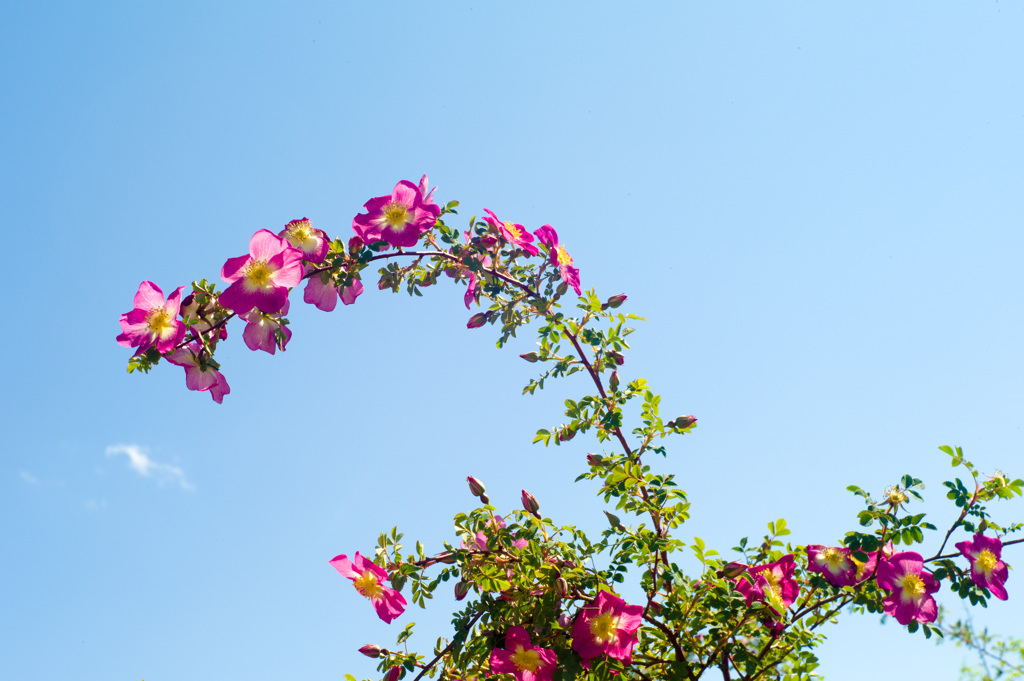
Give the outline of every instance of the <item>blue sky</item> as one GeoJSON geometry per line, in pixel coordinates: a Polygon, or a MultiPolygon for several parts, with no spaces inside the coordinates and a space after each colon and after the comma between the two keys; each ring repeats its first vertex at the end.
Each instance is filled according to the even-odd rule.
{"type": "MultiPolygon", "coordinates": [[[[398,625],[384,625],[326,561],[338,553],[370,552],[378,533],[395,525],[433,549],[451,538],[451,517],[472,505],[463,477],[481,477],[496,505],[514,509],[525,487],[557,521],[599,531],[605,524],[593,486],[569,483],[597,443],[577,441],[553,451],[529,445],[535,429],[561,422],[560,402],[587,389],[570,379],[533,398],[519,395],[535,368],[517,359],[531,339],[497,352],[490,330],[467,332],[461,290],[445,285],[416,300],[369,290],[355,305],[329,313],[293,306],[294,339],[283,356],[249,352],[236,333],[220,354],[232,391],[222,406],[185,389],[181,369],[164,365],[145,378],[124,373],[129,353],[113,341],[140,280],[168,289],[218,274],[225,259],[245,252],[250,234],[302,216],[343,237],[365,200],[427,172],[443,200],[459,199],[463,219],[488,207],[531,228],[550,222],[569,246],[587,288],[630,295],[628,310],[645,316],[622,374],[650,380],[668,414],[695,413],[700,425],[664,462],[690,494],[694,516],[682,531],[721,549],[785,516],[797,543],[833,542],[854,526],[858,503],[844,488],[853,482],[876,493],[908,472],[924,479],[937,526],[954,516],[940,501],[948,464],[937,445],[961,445],[982,469],[1021,475],[1024,203],[1024,74],[1020,42],[1024,8],[1015,3],[648,3],[632,10],[612,3],[17,3],[0,9],[0,135],[5,234],[34,237],[6,263],[13,283],[0,346],[8,360],[0,483],[4,589],[0,595],[0,677],[14,679],[263,679],[374,676],[372,663],[354,652],[363,643],[392,644],[398,625]]],[[[833,629],[820,657],[828,680],[860,678],[850,658],[952,680],[963,653],[869,618],[851,618],[833,629]]],[[[410,611],[424,651],[448,627],[444,600],[430,611],[410,611]]],[[[976,622],[1022,636],[1012,599],[976,615],[976,622]]],[[[1019,500],[996,511],[1004,522],[1024,516],[1019,500]]]]}

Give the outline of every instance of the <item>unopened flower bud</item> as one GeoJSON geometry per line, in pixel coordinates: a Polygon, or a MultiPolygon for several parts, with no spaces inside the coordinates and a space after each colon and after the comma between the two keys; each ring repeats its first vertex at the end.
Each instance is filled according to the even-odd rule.
{"type": "Polygon", "coordinates": [[[539,359],[539,355],[535,352],[529,352],[520,355],[521,358],[531,363],[536,363],[539,359]]]}
{"type": "Polygon", "coordinates": [[[396,681],[399,679],[401,672],[401,666],[394,666],[387,672],[384,678],[384,681],[396,681]]]}
{"type": "Polygon", "coordinates": [[[736,561],[732,561],[723,566],[722,570],[718,571],[716,575],[729,579],[733,579],[738,577],[748,570],[748,566],[742,563],[736,561]]]}
{"type": "Polygon", "coordinates": [[[623,365],[625,360],[624,356],[620,352],[616,351],[610,351],[606,354],[614,361],[616,365],[623,365]]]}
{"type": "Polygon", "coordinates": [[[570,427],[567,427],[559,433],[558,439],[563,442],[568,441],[574,438],[576,434],[576,430],[570,427]]]}
{"type": "Polygon", "coordinates": [[[485,494],[481,494],[478,498],[482,504],[487,505],[489,504],[489,497],[485,494]]]}
{"type": "Polygon", "coordinates": [[[359,648],[359,652],[368,657],[372,658],[376,658],[380,657],[381,653],[381,649],[378,645],[374,644],[368,644],[359,648]]]}
{"type": "Polygon", "coordinates": [[[354,236],[349,240],[348,245],[349,252],[351,255],[355,255],[363,249],[364,244],[363,240],[358,236],[354,236]]]}
{"type": "Polygon", "coordinates": [[[586,457],[589,465],[593,467],[604,467],[604,463],[603,456],[598,454],[588,453],[586,457]]]}
{"type": "Polygon", "coordinates": [[[538,517],[539,504],[536,498],[531,494],[525,490],[522,490],[521,498],[523,507],[526,511],[538,517]]]}
{"type": "Polygon", "coordinates": [[[651,601],[648,608],[656,614],[660,613],[663,609],[663,605],[656,601],[651,601]]]}
{"type": "Polygon", "coordinates": [[[556,591],[560,597],[564,598],[568,592],[568,584],[564,577],[557,577],[555,584],[556,591]]]}
{"type": "Polygon", "coordinates": [[[477,479],[468,475],[466,479],[470,490],[473,495],[479,497],[485,493],[485,486],[477,479]]]}
{"type": "Polygon", "coordinates": [[[468,582],[463,580],[456,583],[454,591],[457,602],[463,600],[467,595],[470,589],[471,584],[468,582]]]}
{"type": "Polygon", "coordinates": [[[617,308],[625,302],[627,298],[627,294],[618,294],[612,296],[608,298],[605,304],[609,308],[617,308]]]}
{"type": "Polygon", "coordinates": [[[617,371],[613,371],[609,379],[609,388],[613,391],[617,391],[620,383],[617,371]]]}
{"type": "Polygon", "coordinates": [[[695,424],[698,418],[692,415],[685,415],[676,418],[672,423],[674,428],[680,430],[685,429],[695,424]]]}
{"type": "Polygon", "coordinates": [[[567,613],[561,613],[557,619],[557,624],[564,629],[568,629],[572,621],[571,616],[567,613]]]}
{"type": "Polygon", "coordinates": [[[472,316],[469,320],[467,324],[467,328],[471,329],[478,328],[484,325],[487,321],[487,317],[485,313],[477,313],[472,316]]]}
{"type": "Polygon", "coordinates": [[[621,527],[621,522],[619,518],[615,515],[607,511],[603,511],[612,527],[617,529],[621,527]]]}

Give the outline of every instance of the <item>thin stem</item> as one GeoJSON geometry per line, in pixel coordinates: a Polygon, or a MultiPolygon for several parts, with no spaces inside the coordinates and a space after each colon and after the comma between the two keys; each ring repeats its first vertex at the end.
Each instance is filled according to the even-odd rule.
{"type": "MultiPolygon", "coordinates": [[[[452,649],[455,644],[455,638],[428,663],[424,667],[422,671],[415,677],[414,681],[418,681],[444,656],[452,649]]],[[[464,632],[470,630],[484,613],[485,611],[482,608],[463,628],[464,632]]]]}

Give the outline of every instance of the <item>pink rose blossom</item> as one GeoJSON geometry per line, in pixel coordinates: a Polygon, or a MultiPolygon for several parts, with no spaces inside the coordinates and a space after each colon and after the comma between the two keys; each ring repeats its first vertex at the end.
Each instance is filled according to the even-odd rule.
{"type": "Polygon", "coordinates": [[[483,220],[497,230],[506,241],[510,243],[513,247],[521,249],[525,251],[531,256],[535,256],[539,253],[536,246],[532,244],[534,237],[523,225],[500,221],[492,210],[484,208],[484,212],[488,214],[483,220]]]}
{"type": "Polygon", "coordinates": [[[307,218],[290,221],[278,235],[287,240],[290,245],[301,252],[303,259],[312,263],[319,264],[323,262],[328,252],[330,244],[329,238],[323,230],[312,228],[311,223],[307,218]]]}
{"type": "MultiPolygon", "coordinates": [[[[476,548],[482,551],[488,550],[488,534],[482,531],[475,534],[472,539],[472,543],[463,540],[460,548],[476,548]]],[[[504,520],[501,516],[497,516],[488,524],[491,529],[491,534],[494,534],[497,530],[506,528],[507,526],[504,520]]],[[[528,545],[528,541],[524,539],[516,539],[514,537],[510,543],[513,549],[520,549],[524,548],[528,545]]]]}
{"type": "Polygon", "coordinates": [[[556,667],[556,656],[553,650],[535,647],[532,645],[530,636],[526,629],[520,626],[511,626],[506,633],[504,649],[494,648],[491,653],[490,662],[491,672],[512,674],[517,681],[551,681],[556,667]]]}
{"type": "Polygon", "coordinates": [[[794,602],[799,594],[799,586],[793,577],[795,569],[795,559],[793,554],[787,554],[777,561],[749,568],[748,575],[753,579],[753,583],[743,578],[737,580],[736,589],[745,596],[748,606],[757,601],[763,601],[780,615],[794,602]]]}
{"type": "Polygon", "coordinates": [[[1002,541],[996,537],[986,537],[979,533],[974,535],[973,540],[969,542],[960,542],[955,545],[962,555],[969,560],[972,580],[977,586],[986,588],[997,598],[1004,601],[1008,599],[1008,595],[1004,585],[1008,577],[1008,567],[1001,559],[1001,553],[1002,541]]]}
{"type": "Polygon", "coordinates": [[[883,602],[883,611],[887,614],[895,617],[900,624],[906,625],[915,620],[919,622],[933,622],[937,617],[937,605],[931,594],[939,590],[939,584],[930,573],[924,571],[922,556],[915,552],[900,552],[881,560],[877,568],[876,581],[878,586],[892,592],[883,602]]]}
{"type": "Polygon", "coordinates": [[[589,660],[603,654],[629,665],[632,661],[632,650],[638,639],[636,633],[642,621],[643,606],[626,604],[624,600],[606,591],[600,591],[594,603],[583,608],[577,615],[572,627],[573,649],[583,658],[585,667],[589,668],[589,660]]]}
{"type": "Polygon", "coordinates": [[[181,293],[184,287],[179,287],[164,300],[163,291],[151,281],[142,281],[134,298],[132,310],[121,315],[119,322],[123,331],[115,340],[124,347],[137,347],[136,356],[155,346],[160,353],[167,353],[183,340],[186,330],[185,325],[177,318],[181,304],[181,293]]]}
{"type": "Polygon", "coordinates": [[[573,260],[563,245],[559,244],[557,232],[549,225],[544,225],[538,229],[534,233],[542,244],[549,248],[551,264],[559,267],[562,280],[573,288],[577,295],[581,295],[579,270],[573,266],[573,260]]]}
{"type": "Polygon", "coordinates": [[[415,245],[421,235],[432,227],[440,214],[440,208],[432,202],[427,202],[417,186],[406,180],[402,180],[395,187],[392,194],[373,198],[363,204],[367,212],[359,214],[353,219],[353,229],[363,242],[368,244],[378,241],[384,241],[392,246],[403,247],[410,247],[415,245]]]}
{"type": "Polygon", "coordinates": [[[389,577],[386,571],[356,552],[354,561],[350,561],[345,554],[337,556],[330,561],[331,565],[342,575],[352,580],[357,591],[362,595],[370,599],[379,617],[388,624],[403,613],[407,603],[403,596],[395,590],[383,584],[389,577]]]}
{"type": "Polygon", "coordinates": [[[185,368],[186,386],[189,390],[202,391],[209,391],[213,400],[220,405],[225,395],[230,393],[230,388],[225,378],[217,369],[208,365],[204,367],[204,363],[200,360],[203,350],[201,345],[196,342],[192,342],[174,351],[167,359],[171,363],[185,368]]]}
{"type": "MultiPolygon", "coordinates": [[[[362,282],[357,279],[350,285],[340,289],[336,288],[333,279],[328,275],[319,272],[309,277],[303,295],[304,302],[312,304],[320,310],[329,312],[335,310],[339,297],[345,306],[353,304],[358,296],[363,293],[364,288],[362,282]],[[327,282],[323,281],[326,275],[327,282]]],[[[306,270],[307,274],[312,268],[306,270]]]]}
{"type": "Polygon", "coordinates": [[[262,228],[251,237],[249,254],[229,259],[223,267],[221,277],[231,285],[219,296],[219,304],[239,314],[247,313],[255,307],[266,313],[280,312],[287,300],[288,289],[295,286],[301,281],[303,273],[301,262],[302,252],[294,248],[284,239],[262,228]]]}
{"type": "Polygon", "coordinates": [[[813,572],[821,573],[828,583],[836,587],[841,587],[855,583],[857,572],[857,565],[851,560],[849,549],[838,547],[826,547],[822,545],[807,545],[808,557],[808,569],[813,572]]]}
{"type": "Polygon", "coordinates": [[[289,303],[286,298],[284,306],[278,314],[269,315],[255,308],[244,314],[238,316],[248,323],[243,333],[243,339],[250,351],[263,350],[273,355],[278,347],[283,351],[292,334],[291,330],[281,322],[280,317],[288,313],[289,303]],[[278,345],[277,334],[278,329],[283,335],[283,339],[278,345]]]}

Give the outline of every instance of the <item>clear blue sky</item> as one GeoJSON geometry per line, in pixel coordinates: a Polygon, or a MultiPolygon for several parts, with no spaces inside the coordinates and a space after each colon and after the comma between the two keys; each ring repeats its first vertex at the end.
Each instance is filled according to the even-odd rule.
{"type": "MultiPolygon", "coordinates": [[[[402,621],[418,621],[420,650],[448,631],[447,601],[386,626],[326,562],[337,553],[370,552],[378,532],[396,525],[434,550],[451,537],[451,517],[472,504],[463,477],[478,475],[498,505],[513,509],[527,487],[554,519],[599,531],[605,523],[592,485],[571,483],[593,441],[547,450],[529,444],[535,428],[561,422],[560,401],[587,388],[570,380],[532,398],[519,396],[534,367],[516,358],[532,341],[497,352],[492,331],[467,332],[461,291],[447,284],[414,301],[369,289],[356,305],[326,314],[295,301],[292,344],[282,356],[249,352],[236,328],[220,359],[233,391],[222,406],[185,388],[181,369],[164,365],[146,378],[124,373],[129,353],[113,341],[140,280],[168,289],[217,274],[226,258],[244,253],[251,233],[306,216],[333,235],[346,235],[364,200],[427,172],[443,200],[459,199],[465,218],[487,207],[530,228],[552,223],[576,259],[585,286],[630,295],[628,310],[647,316],[621,374],[651,380],[668,414],[695,413],[701,422],[666,462],[690,494],[695,515],[682,531],[723,549],[782,515],[798,543],[833,542],[854,526],[858,503],[843,489],[853,482],[877,493],[905,472],[927,479],[929,499],[940,499],[948,465],[936,446],[960,444],[981,467],[1021,475],[1024,413],[1024,202],[1024,7],[1014,2],[802,3],[535,3],[260,3],[10,2],[0,9],[0,168],[11,283],[0,346],[6,359],[0,471],[0,677],[12,680],[253,681],[374,676],[373,663],[354,652],[363,643],[391,644],[402,621]],[[141,476],[118,445],[136,447],[157,465],[141,476]]],[[[868,618],[852,618],[831,630],[821,669],[831,681],[861,679],[861,662],[923,678],[954,679],[962,653],[868,618]]],[[[1019,635],[1024,577],[1011,573],[1009,603],[996,602],[977,621],[1019,635]]],[[[1024,517],[1024,503],[997,510],[1003,521],[1024,517]]],[[[939,526],[953,518],[950,508],[930,503],[939,526]]]]}

